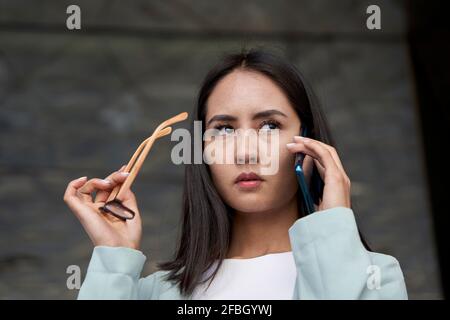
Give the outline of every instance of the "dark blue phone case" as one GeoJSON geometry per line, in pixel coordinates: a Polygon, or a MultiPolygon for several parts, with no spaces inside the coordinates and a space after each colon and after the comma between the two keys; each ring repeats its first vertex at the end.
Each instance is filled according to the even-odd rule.
{"type": "MultiPolygon", "coordinates": [[[[302,167],[305,154],[300,152],[296,153],[295,162],[295,171],[299,185],[303,198],[305,206],[306,214],[312,214],[315,210],[314,203],[309,191],[308,185],[307,185],[303,169],[302,167]]],[[[302,127],[300,135],[306,137],[307,133],[306,127],[302,127]]]]}

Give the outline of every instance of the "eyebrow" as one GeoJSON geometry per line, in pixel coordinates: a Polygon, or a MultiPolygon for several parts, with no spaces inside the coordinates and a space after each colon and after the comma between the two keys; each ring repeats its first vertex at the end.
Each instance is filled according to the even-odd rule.
{"type": "Polygon", "coordinates": [[[252,120],[260,119],[261,118],[266,118],[275,115],[279,115],[287,118],[287,115],[280,111],[275,109],[271,109],[263,111],[257,113],[253,116],[252,120]]]}
{"type": "MultiPolygon", "coordinates": [[[[268,109],[270,110],[265,110],[254,114],[252,118],[252,120],[253,120],[270,117],[270,116],[277,115],[282,116],[287,118],[287,115],[280,111],[275,109],[268,109]]],[[[208,127],[212,122],[217,121],[235,121],[238,119],[234,116],[233,116],[225,114],[214,115],[207,123],[208,127]]]]}
{"type": "Polygon", "coordinates": [[[212,122],[217,121],[235,121],[237,118],[233,116],[225,114],[214,115],[207,123],[207,126],[209,126],[212,122]]]}

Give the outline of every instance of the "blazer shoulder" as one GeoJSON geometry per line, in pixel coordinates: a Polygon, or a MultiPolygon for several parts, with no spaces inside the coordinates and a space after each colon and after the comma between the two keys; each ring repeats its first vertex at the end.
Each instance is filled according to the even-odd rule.
{"type": "Polygon", "coordinates": [[[391,255],[378,252],[368,251],[369,255],[370,256],[373,263],[378,266],[381,267],[399,268],[400,270],[400,263],[397,258],[391,255]]]}
{"type": "Polygon", "coordinates": [[[379,276],[380,282],[379,280],[380,286],[383,290],[380,291],[384,299],[408,299],[404,275],[399,261],[393,256],[386,254],[375,252],[368,252],[372,263],[366,273],[379,276]]]}

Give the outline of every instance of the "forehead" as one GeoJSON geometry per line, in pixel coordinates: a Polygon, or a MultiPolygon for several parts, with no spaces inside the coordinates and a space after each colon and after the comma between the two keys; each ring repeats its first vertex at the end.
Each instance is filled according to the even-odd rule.
{"type": "Polygon", "coordinates": [[[235,70],[219,81],[209,97],[207,103],[207,108],[206,119],[208,119],[216,114],[232,114],[240,116],[250,115],[266,109],[277,109],[289,116],[295,116],[295,112],[286,96],[280,87],[268,77],[258,72],[243,70],[235,70]]]}

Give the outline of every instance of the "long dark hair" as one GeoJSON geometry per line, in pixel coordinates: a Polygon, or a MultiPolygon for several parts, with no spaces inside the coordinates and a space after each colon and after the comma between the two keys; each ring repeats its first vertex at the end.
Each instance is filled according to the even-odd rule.
{"type": "MultiPolygon", "coordinates": [[[[178,241],[177,251],[173,260],[157,264],[161,270],[168,270],[167,279],[178,285],[183,296],[192,294],[197,285],[206,281],[213,279],[226,256],[229,247],[233,214],[233,209],[224,202],[213,184],[209,168],[205,163],[196,164],[192,160],[185,168],[184,192],[182,202],[181,231],[178,241]],[[218,263],[208,277],[202,277],[208,269],[213,266],[217,259],[218,263]]],[[[239,68],[262,73],[274,81],[284,92],[301,120],[308,128],[308,136],[332,146],[336,147],[324,114],[313,91],[297,68],[282,58],[268,51],[259,49],[252,49],[227,55],[206,75],[199,92],[196,106],[193,113],[191,134],[193,138],[195,128],[193,124],[194,120],[201,121],[204,129],[207,103],[208,98],[219,81],[234,70],[239,68]]],[[[319,173],[315,167],[312,174],[310,189],[314,200],[317,205],[323,194],[323,187],[319,186],[319,173]]],[[[299,206],[299,218],[304,216],[303,206],[299,206]]],[[[361,236],[365,248],[370,249],[361,236]]],[[[302,203],[302,199],[298,193],[297,200],[302,203]]],[[[192,141],[192,150],[196,150],[192,141]]],[[[204,132],[196,132],[202,136],[204,132]]]]}

